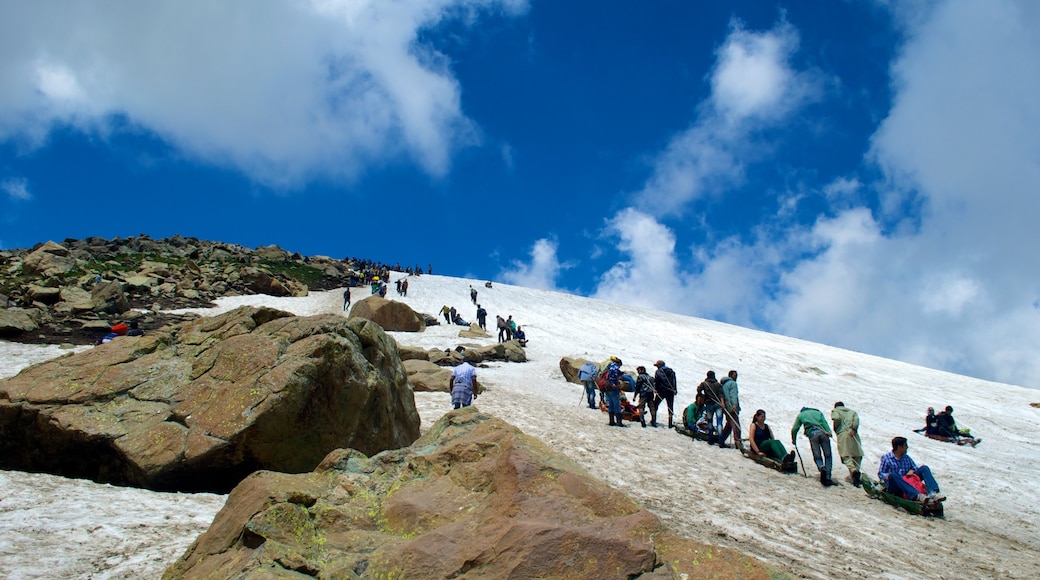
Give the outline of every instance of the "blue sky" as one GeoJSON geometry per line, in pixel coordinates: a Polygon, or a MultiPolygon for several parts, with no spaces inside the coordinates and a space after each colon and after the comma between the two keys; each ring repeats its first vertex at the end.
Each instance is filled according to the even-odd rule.
{"type": "Polygon", "coordinates": [[[719,320],[986,378],[1040,388],[1040,262],[1034,253],[1040,209],[1040,4],[1027,0],[853,0],[650,2],[503,0],[151,2],[99,1],[0,3],[0,249],[86,236],[183,235],[255,246],[273,243],[306,254],[367,257],[390,263],[433,265],[435,272],[547,288],[719,320]]]}

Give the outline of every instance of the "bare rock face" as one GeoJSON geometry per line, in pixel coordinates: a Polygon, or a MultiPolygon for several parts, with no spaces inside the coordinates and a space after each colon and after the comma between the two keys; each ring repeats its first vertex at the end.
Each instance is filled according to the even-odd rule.
{"type": "Polygon", "coordinates": [[[418,332],[424,331],[426,327],[423,317],[419,315],[406,304],[398,301],[387,300],[378,296],[371,296],[357,302],[352,308],[349,319],[362,318],[379,324],[384,330],[391,331],[418,332]]]}
{"type": "Polygon", "coordinates": [[[292,475],[257,471],[235,488],[211,526],[163,576],[167,580],[186,578],[411,578],[732,578],[767,579],[773,571],[760,562],[727,549],[695,543],[672,534],[657,517],[620,492],[594,478],[574,462],[508,424],[471,408],[450,412],[408,449],[387,451],[370,458],[354,451],[338,450],[330,453],[313,473],[292,475]]]}
{"type": "Polygon", "coordinates": [[[121,337],[96,348],[29,367],[14,377],[0,381],[0,467],[50,473],[159,490],[226,492],[252,471],[264,469],[296,473],[310,471],[334,448],[353,448],[369,454],[410,444],[419,436],[419,418],[394,341],[377,326],[362,319],[349,321],[335,315],[300,317],[269,308],[244,307],[220,316],[199,319],[154,331],[142,337],[121,337]]]}

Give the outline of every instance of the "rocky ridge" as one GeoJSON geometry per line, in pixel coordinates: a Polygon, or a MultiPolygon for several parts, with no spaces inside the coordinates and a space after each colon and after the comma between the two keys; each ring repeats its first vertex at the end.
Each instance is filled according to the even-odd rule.
{"type": "Polygon", "coordinates": [[[221,296],[267,294],[274,296],[305,296],[311,290],[322,290],[360,284],[375,272],[371,264],[322,256],[305,257],[273,245],[250,249],[239,245],[180,236],[158,239],[143,235],[111,239],[95,237],[40,243],[32,248],[0,251],[0,338],[21,342],[91,344],[118,322],[138,321],[145,330],[194,317],[168,314],[167,310],[206,306],[221,296]]]}

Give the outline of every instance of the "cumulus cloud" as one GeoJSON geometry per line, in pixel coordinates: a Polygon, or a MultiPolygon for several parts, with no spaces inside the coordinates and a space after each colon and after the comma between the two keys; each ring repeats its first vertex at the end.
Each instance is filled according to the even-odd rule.
{"type": "Polygon", "coordinates": [[[798,71],[789,62],[799,46],[799,36],[795,28],[784,20],[770,30],[762,32],[747,31],[739,21],[734,21],[726,39],[717,51],[717,61],[710,77],[712,94],[702,106],[697,118],[689,128],[674,136],[664,151],[656,156],[651,177],[634,198],[638,207],[655,215],[663,215],[680,212],[686,204],[713,192],[719,192],[742,182],[744,163],[755,156],[751,137],[756,131],[770,127],[783,120],[793,111],[819,97],[822,85],[820,75],[814,71],[798,71]]]}
{"type": "Polygon", "coordinates": [[[460,88],[443,57],[419,38],[419,32],[453,16],[471,22],[481,10],[500,10],[515,14],[527,9],[521,0],[423,0],[412,2],[386,2],[375,0],[333,0],[194,3],[189,11],[174,0],[141,3],[108,0],[68,3],[43,0],[0,4],[0,139],[17,139],[39,147],[54,127],[71,126],[83,131],[105,131],[117,116],[166,140],[186,156],[239,169],[262,183],[290,187],[312,178],[351,179],[370,165],[404,160],[416,163],[434,177],[448,172],[452,152],[477,140],[473,125],[460,109],[460,88]]]}
{"type": "Polygon", "coordinates": [[[906,40],[891,67],[893,106],[878,127],[862,164],[866,174],[880,170],[882,181],[866,184],[853,175],[835,176],[810,194],[827,203],[827,212],[808,225],[796,220],[804,192],[782,192],[777,215],[766,217],[753,231],[688,249],[676,247],[676,230],[701,226],[663,221],[695,200],[740,183],[744,165],[755,159],[747,144],[756,129],[781,122],[814,96],[813,85],[789,67],[797,36],[787,23],[763,34],[735,28],[719,50],[710,96],[690,129],[676,136],[662,153],[638,198],[647,213],[623,209],[609,227],[626,259],[607,273],[595,294],[599,297],[711,317],[972,375],[1040,388],[1040,284],[1034,279],[1040,263],[1032,244],[1040,217],[1040,156],[1040,70],[1034,64],[1040,60],[1040,5],[1026,0],[998,0],[988,4],[936,1],[921,11],[896,3],[892,9],[906,40]]]}
{"type": "MultiPolygon", "coordinates": [[[[771,328],[781,332],[950,370],[1040,388],[1040,369],[1035,354],[1040,347],[1040,316],[1035,305],[1040,289],[1033,274],[1040,265],[1030,242],[1040,219],[1040,201],[1034,188],[1040,176],[1040,104],[1028,96],[1040,92],[1040,70],[1030,64],[1040,59],[1040,41],[1033,32],[1040,24],[1040,7],[1030,1],[1000,0],[983,6],[958,2],[936,2],[926,11],[896,10],[908,39],[892,68],[893,106],[874,134],[866,163],[881,168],[886,180],[880,185],[878,213],[854,207],[812,233],[818,251],[801,259],[782,274],[781,292],[771,304],[771,328]],[[919,220],[906,219],[907,204],[921,206],[919,220]]],[[[840,179],[827,188],[827,196],[842,198],[854,188],[840,179]]]]}
{"type": "Polygon", "coordinates": [[[505,282],[525,287],[552,290],[557,289],[556,282],[562,269],[569,268],[569,264],[559,262],[557,254],[557,242],[549,239],[540,239],[535,242],[530,253],[530,262],[513,261],[510,267],[501,271],[500,278],[505,282]]]}
{"type": "Polygon", "coordinates": [[[0,190],[3,190],[12,200],[25,201],[32,199],[32,196],[29,190],[28,181],[24,178],[8,178],[0,183],[0,190]]]}

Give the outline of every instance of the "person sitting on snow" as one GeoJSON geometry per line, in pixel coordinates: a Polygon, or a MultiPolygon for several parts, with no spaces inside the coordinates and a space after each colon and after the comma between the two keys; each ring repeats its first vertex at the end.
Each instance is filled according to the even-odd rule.
{"type": "Polygon", "coordinates": [[[908,447],[907,439],[903,437],[894,437],[892,441],[892,450],[881,457],[878,475],[879,480],[888,492],[921,503],[941,502],[946,498],[940,495],[938,485],[932,475],[928,466],[918,466],[907,453],[908,447]],[[911,483],[905,479],[916,475],[923,485],[925,491],[921,492],[911,483]]]}

